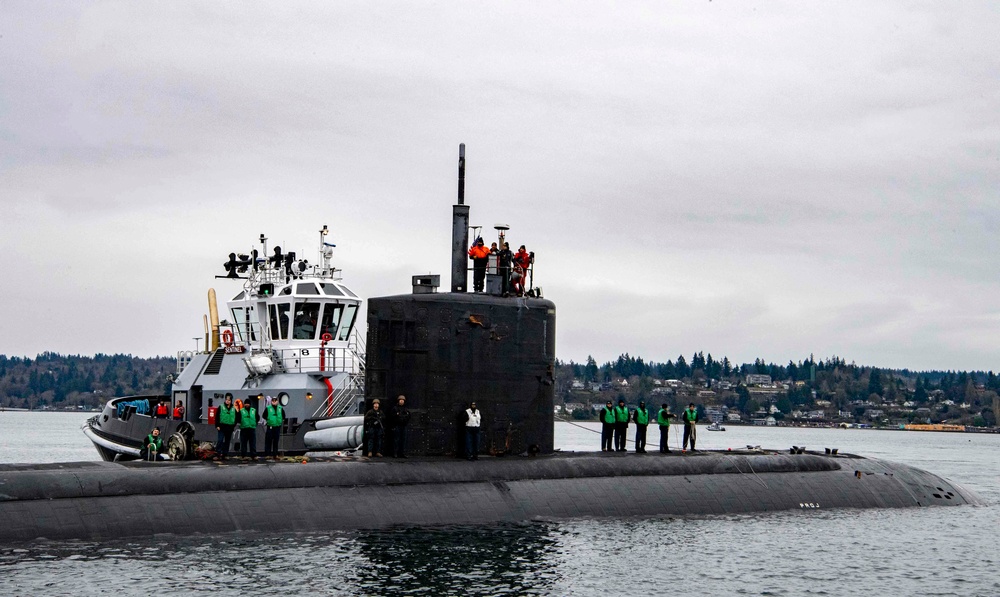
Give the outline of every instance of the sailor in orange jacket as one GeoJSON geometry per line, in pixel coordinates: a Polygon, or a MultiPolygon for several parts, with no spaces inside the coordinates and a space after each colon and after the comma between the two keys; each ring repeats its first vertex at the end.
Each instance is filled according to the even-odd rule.
{"type": "Polygon", "coordinates": [[[474,268],[474,292],[482,292],[484,288],[488,258],[491,252],[485,246],[482,238],[478,237],[472,246],[469,251],[469,257],[473,260],[474,268]]]}
{"type": "Polygon", "coordinates": [[[524,295],[527,274],[531,264],[531,256],[526,250],[525,246],[521,245],[518,251],[513,256],[514,269],[515,275],[512,276],[512,283],[515,291],[518,296],[524,295]]]}

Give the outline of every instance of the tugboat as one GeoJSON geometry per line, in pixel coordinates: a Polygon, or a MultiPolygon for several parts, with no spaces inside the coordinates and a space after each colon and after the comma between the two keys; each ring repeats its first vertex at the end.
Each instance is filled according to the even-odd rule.
{"type": "MultiPolygon", "coordinates": [[[[224,280],[242,281],[242,288],[227,304],[224,319],[220,321],[214,289],[209,290],[204,351],[183,351],[178,354],[176,375],[169,395],[131,396],[108,400],[101,413],[85,422],[83,430],[105,461],[138,459],[142,440],[155,427],[160,427],[167,448],[160,458],[182,460],[191,457],[196,446],[216,441],[215,415],[227,395],[231,395],[237,407],[252,406],[259,412],[275,397],[286,414],[278,449],[289,456],[323,450],[353,450],[361,444],[363,417],[357,412],[364,396],[364,343],[354,327],[362,301],[344,282],[332,262],[334,245],[326,240],[330,230],[325,224],[319,232],[318,263],[314,264],[276,246],[268,257],[267,237],[261,233],[258,246],[247,252],[229,253],[224,280]]],[[[258,428],[258,446],[264,431],[258,428]]]]}

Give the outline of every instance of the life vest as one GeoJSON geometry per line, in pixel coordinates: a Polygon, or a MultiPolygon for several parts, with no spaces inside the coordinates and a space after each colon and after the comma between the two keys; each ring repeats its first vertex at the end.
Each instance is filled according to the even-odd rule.
{"type": "Polygon", "coordinates": [[[665,409],[659,409],[657,417],[657,421],[660,426],[664,426],[669,427],[671,423],[670,421],[669,412],[665,409]]]}
{"type": "Polygon", "coordinates": [[[236,421],[236,409],[232,406],[223,405],[219,408],[218,415],[218,419],[219,425],[235,425],[236,421]]]}
{"type": "Polygon", "coordinates": [[[183,417],[183,408],[181,407],[176,407],[173,411],[173,419],[178,420],[182,419],[183,417]]]}
{"type": "Polygon", "coordinates": [[[265,418],[267,426],[272,427],[277,427],[281,426],[283,419],[283,412],[281,406],[277,406],[267,405],[265,412],[265,418]]]}
{"type": "Polygon", "coordinates": [[[241,412],[240,425],[241,429],[252,429],[256,428],[257,420],[257,416],[256,409],[253,407],[244,405],[244,407],[241,412]]]}
{"type": "Polygon", "coordinates": [[[649,421],[649,414],[647,409],[640,407],[635,412],[635,422],[639,425],[647,425],[649,421]]]}
{"type": "Polygon", "coordinates": [[[614,409],[609,409],[606,405],[602,410],[602,415],[601,417],[602,423],[611,424],[615,423],[615,418],[614,409]]]}
{"type": "Polygon", "coordinates": [[[629,420],[629,411],[626,405],[619,407],[614,407],[616,422],[621,423],[627,423],[629,420]]]}
{"type": "Polygon", "coordinates": [[[695,422],[697,418],[697,410],[692,410],[689,408],[684,411],[683,415],[685,422],[695,422]]]}
{"type": "Polygon", "coordinates": [[[471,408],[466,410],[466,412],[468,419],[466,422],[466,427],[472,427],[476,428],[480,427],[481,419],[481,411],[477,410],[473,412],[471,408]]]}
{"type": "Polygon", "coordinates": [[[162,439],[158,436],[153,436],[153,434],[148,434],[146,440],[145,445],[148,446],[151,444],[153,445],[153,450],[159,452],[162,447],[162,439]]]}
{"type": "Polygon", "coordinates": [[[164,417],[168,414],[168,409],[166,404],[161,402],[162,403],[158,403],[156,410],[156,415],[164,417]]]}

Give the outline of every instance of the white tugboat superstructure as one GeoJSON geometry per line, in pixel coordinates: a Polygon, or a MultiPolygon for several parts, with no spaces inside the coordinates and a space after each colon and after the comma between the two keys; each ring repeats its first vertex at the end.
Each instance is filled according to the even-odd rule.
{"type": "Polygon", "coordinates": [[[209,292],[209,314],[205,351],[183,351],[178,354],[177,371],[170,395],[113,398],[102,413],[87,422],[83,429],[105,459],[135,458],[143,438],[155,426],[161,427],[173,458],[189,458],[196,444],[215,441],[215,410],[229,393],[239,405],[249,404],[261,412],[270,396],[278,399],[287,418],[282,430],[281,451],[300,454],[308,450],[354,450],[361,444],[362,417],[357,414],[364,398],[364,342],[354,327],[362,301],[344,282],[332,262],[334,244],[327,242],[328,227],[321,228],[317,265],[275,246],[269,253],[265,234],[260,234],[260,247],[245,253],[231,253],[224,266],[228,274],[219,278],[244,281],[242,290],[229,301],[220,321],[213,290],[209,292]],[[179,403],[183,408],[183,417],[156,418],[157,404],[165,403],[171,416],[179,403]]]}

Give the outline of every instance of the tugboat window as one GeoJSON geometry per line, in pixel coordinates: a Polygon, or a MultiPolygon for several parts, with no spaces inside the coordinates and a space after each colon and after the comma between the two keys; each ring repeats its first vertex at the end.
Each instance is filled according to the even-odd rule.
{"type": "Polygon", "coordinates": [[[339,340],[347,340],[350,334],[351,328],[353,325],[357,309],[357,304],[346,305],[344,316],[342,322],[339,340]]]}
{"type": "Polygon", "coordinates": [[[272,340],[278,339],[283,340],[288,338],[288,329],[290,305],[286,303],[270,306],[270,316],[271,336],[272,340]]]}
{"type": "Polygon", "coordinates": [[[357,295],[347,288],[343,286],[342,290],[348,295],[352,297],[357,298],[357,295]]]}
{"type": "Polygon", "coordinates": [[[327,304],[324,309],[321,324],[321,335],[328,333],[333,337],[336,338],[342,312],[342,306],[338,304],[327,304]]]}
{"type": "Polygon", "coordinates": [[[329,283],[321,283],[321,285],[325,294],[337,296],[343,296],[343,294],[340,290],[335,284],[329,283]]]}
{"type": "Polygon", "coordinates": [[[315,285],[311,283],[301,283],[297,285],[296,290],[297,294],[304,295],[318,295],[319,292],[315,285]]]}
{"type": "Polygon", "coordinates": [[[235,322],[235,327],[240,341],[255,341],[257,340],[255,330],[258,323],[254,307],[236,307],[232,308],[233,321],[235,322]]]}
{"type": "Polygon", "coordinates": [[[292,288],[290,285],[283,288],[282,289],[279,293],[279,295],[290,295],[292,292],[292,288]]]}
{"type": "MultiPolygon", "coordinates": [[[[317,323],[319,318],[320,304],[296,303],[294,320],[293,339],[315,339],[317,323]]],[[[313,285],[313,290],[316,290],[313,285]]]]}

